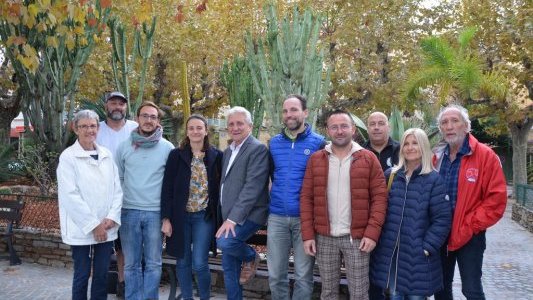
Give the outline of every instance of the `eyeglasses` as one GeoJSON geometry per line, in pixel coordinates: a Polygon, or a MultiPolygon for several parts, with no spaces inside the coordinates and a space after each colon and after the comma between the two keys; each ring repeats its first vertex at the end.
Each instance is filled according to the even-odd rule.
{"type": "Polygon", "coordinates": [[[159,117],[156,115],[141,114],[140,117],[145,120],[149,120],[156,121],[159,117]]]}
{"type": "Polygon", "coordinates": [[[341,124],[340,126],[336,125],[328,126],[328,130],[337,131],[341,130],[342,131],[346,131],[352,128],[353,127],[347,124],[341,124]]]}
{"type": "Polygon", "coordinates": [[[93,124],[94,125],[80,125],[76,126],[78,130],[79,129],[83,130],[85,131],[89,129],[94,130],[98,128],[98,126],[93,124]]]}

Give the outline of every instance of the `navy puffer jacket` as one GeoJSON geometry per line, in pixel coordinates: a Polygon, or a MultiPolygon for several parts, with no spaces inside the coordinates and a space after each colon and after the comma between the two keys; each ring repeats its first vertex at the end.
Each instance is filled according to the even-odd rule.
{"type": "Polygon", "coordinates": [[[324,147],[325,141],[324,137],[312,131],[309,125],[305,123],[306,129],[298,135],[295,140],[291,140],[283,131],[271,139],[269,148],[273,165],[270,170],[273,171],[272,178],[271,196],[270,205],[270,213],[283,216],[300,217],[300,192],[306,168],[307,162],[311,154],[324,147]]]}
{"type": "MultiPolygon", "coordinates": [[[[396,276],[396,291],[406,295],[421,295],[430,296],[442,288],[443,284],[440,254],[440,249],[448,235],[451,225],[451,209],[450,202],[445,199],[445,187],[444,182],[436,171],[421,175],[419,169],[414,172],[408,184],[407,184],[404,170],[399,170],[396,174],[390,191],[386,218],[378,244],[372,255],[370,274],[371,280],[375,285],[385,289],[389,282],[389,276],[396,276]],[[393,253],[396,246],[399,247],[397,274],[390,274],[393,253]],[[424,255],[424,250],[429,251],[429,256],[424,255]]],[[[385,171],[385,178],[389,178],[392,169],[385,171]]]]}

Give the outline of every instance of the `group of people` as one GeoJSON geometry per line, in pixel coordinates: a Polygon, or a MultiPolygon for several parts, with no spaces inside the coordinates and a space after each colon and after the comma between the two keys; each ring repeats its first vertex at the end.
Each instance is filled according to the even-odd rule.
{"type": "Polygon", "coordinates": [[[185,122],[185,137],[177,148],[162,137],[161,111],[153,102],[144,102],[136,112],[138,125],[125,119],[127,98],[115,91],[106,98],[107,119],[99,123],[97,114],[86,109],[77,113],[72,123],[78,140],[62,153],[57,171],[62,239],[71,246],[74,264],[73,299],[86,299],[89,275],[92,269],[91,299],[105,299],[107,291],[106,275],[113,243],[119,230],[124,263],[124,276],[118,280],[125,283],[125,299],[157,299],[161,270],[162,245],[166,244],[167,253],[177,258],[176,271],[183,299],[193,299],[193,273],[196,277],[200,299],[210,299],[211,278],[208,261],[209,251],[221,250],[227,299],[243,299],[242,286],[254,277],[260,257],[246,241],[267,223],[267,261],[272,299],[311,299],[313,291],[313,270],[316,258],[322,283],[321,299],[338,299],[341,267],[345,267],[350,299],[423,299],[434,294],[436,300],[452,298],[452,284],[456,262],[461,274],[463,294],[469,299],[484,299],[481,276],[486,229],[497,222],[503,214],[507,199],[505,178],[498,158],[489,147],[477,141],[470,131],[470,122],[467,110],[457,104],[442,108],[437,120],[443,140],[432,152],[426,132],[417,128],[407,129],[398,143],[390,137],[387,116],[380,112],[371,113],[367,121],[369,141],[363,146],[354,141],[357,131],[353,118],[348,112],[341,110],[332,111],[325,120],[329,142],[306,123],[308,113],[306,99],[299,95],[287,95],[282,108],[283,130],[269,141],[268,147],[251,135],[253,123],[250,112],[239,106],[230,108],[226,115],[227,128],[231,143],[223,153],[210,143],[207,122],[202,115],[191,115],[185,122]],[[294,269],[294,286],[289,284],[288,268],[291,255],[294,269]]]}

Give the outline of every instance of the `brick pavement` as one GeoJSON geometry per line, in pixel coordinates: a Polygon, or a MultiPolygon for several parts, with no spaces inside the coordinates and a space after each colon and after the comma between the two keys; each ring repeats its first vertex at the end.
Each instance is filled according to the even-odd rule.
{"type": "MultiPolygon", "coordinates": [[[[487,299],[523,300],[532,299],[533,291],[533,235],[511,220],[510,205],[508,205],[505,217],[487,232],[487,249],[485,253],[483,281],[487,299]]],[[[68,269],[51,267],[25,262],[21,265],[10,267],[7,260],[0,260],[0,299],[69,299],[71,286],[72,270],[68,269]]],[[[456,272],[456,279],[454,283],[454,299],[465,299],[460,292],[461,287],[458,272],[456,272]]],[[[168,297],[168,286],[163,286],[160,290],[162,300],[168,297]]],[[[212,299],[225,299],[224,295],[216,294],[212,299]]],[[[108,299],[116,299],[113,294],[108,299]]]]}

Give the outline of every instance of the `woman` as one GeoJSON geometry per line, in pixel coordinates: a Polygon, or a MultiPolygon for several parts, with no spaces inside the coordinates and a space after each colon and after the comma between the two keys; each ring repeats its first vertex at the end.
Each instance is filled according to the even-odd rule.
{"type": "Polygon", "coordinates": [[[116,238],[119,225],[122,201],[122,191],[117,168],[109,150],[96,144],[95,142],[99,126],[99,116],[92,110],[82,110],[77,113],[73,120],[73,129],[77,137],[76,142],[61,153],[57,170],[60,223],[62,239],[65,244],[71,245],[74,264],[74,271],[72,291],[72,299],[87,299],[88,280],[92,270],[91,299],[107,299],[107,276],[113,242],[116,238]]]}
{"type": "Polygon", "coordinates": [[[162,231],[167,238],[167,254],[177,257],[176,271],[182,294],[182,300],[193,299],[192,284],[192,270],[196,273],[200,295],[200,299],[210,299],[211,277],[208,262],[209,249],[214,236],[217,208],[219,200],[219,191],[222,156],[222,152],[218,150],[209,144],[207,122],[203,116],[197,115],[191,115],[186,121],[186,135],[179,148],[174,149],[169,155],[167,162],[163,180],[161,203],[162,231]]]}
{"type": "Polygon", "coordinates": [[[392,181],[390,188],[387,215],[378,244],[372,255],[371,276],[373,283],[383,289],[386,294],[392,299],[399,300],[403,299],[414,300],[425,299],[443,287],[440,253],[440,248],[443,244],[449,232],[451,224],[451,209],[449,201],[445,198],[445,186],[438,173],[432,168],[431,159],[432,154],[427,136],[423,130],[416,128],[411,128],[404,132],[400,146],[399,164],[385,172],[385,177],[392,181]]]}

